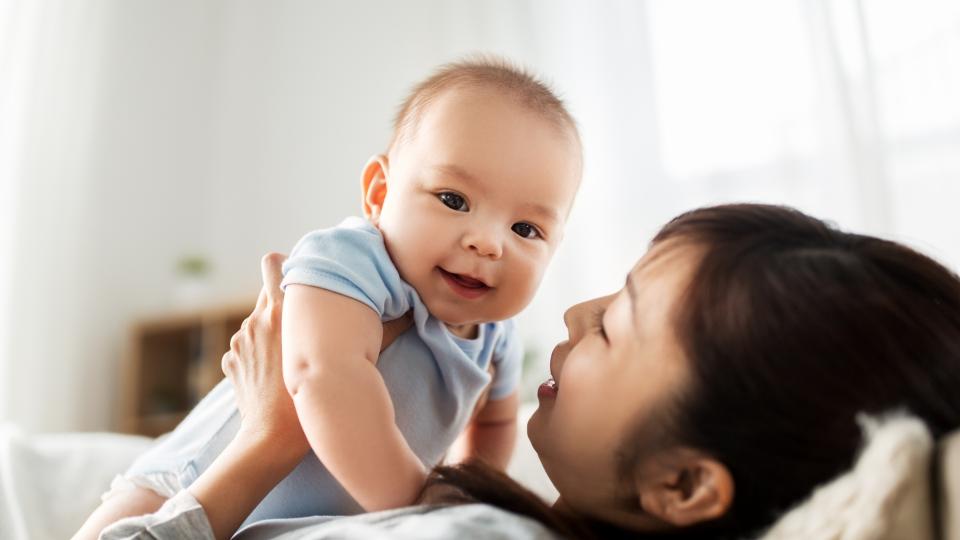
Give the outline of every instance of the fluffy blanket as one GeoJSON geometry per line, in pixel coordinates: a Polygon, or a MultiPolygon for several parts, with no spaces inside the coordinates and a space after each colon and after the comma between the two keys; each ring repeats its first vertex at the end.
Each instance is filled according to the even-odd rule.
{"type": "Polygon", "coordinates": [[[923,422],[909,416],[894,415],[879,419],[864,417],[860,419],[865,435],[866,445],[852,470],[816,490],[809,499],[782,517],[763,538],[763,540],[814,539],[821,540],[895,540],[902,539],[925,540],[933,538],[930,487],[930,461],[933,455],[934,443],[923,422]]]}

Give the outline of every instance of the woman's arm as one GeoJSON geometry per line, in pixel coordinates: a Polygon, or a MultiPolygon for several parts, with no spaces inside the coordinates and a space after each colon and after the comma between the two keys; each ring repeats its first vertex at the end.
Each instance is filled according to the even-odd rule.
{"type": "MultiPolygon", "coordinates": [[[[188,489],[169,501],[157,515],[129,518],[104,530],[102,539],[165,538],[202,537],[229,538],[268,492],[297,465],[309,449],[290,396],[283,383],[282,366],[281,317],[284,295],[280,288],[282,255],[269,254],[262,259],[263,287],[255,309],[231,340],[231,350],[223,356],[223,371],[233,384],[242,420],[240,429],[233,440],[211,465],[188,489]]],[[[413,318],[409,315],[383,325],[381,350],[409,328],[413,318]]]]}
{"type": "Polygon", "coordinates": [[[283,383],[282,368],[281,320],[283,301],[281,266],[284,256],[269,253],[262,261],[263,287],[254,310],[231,340],[230,349],[222,358],[223,371],[233,384],[241,417],[241,426],[236,436],[208,469],[188,489],[204,509],[216,538],[229,538],[249,514],[280,480],[293,470],[309,449],[293,405],[283,383]]]}
{"type": "MultiPolygon", "coordinates": [[[[199,524],[208,525],[210,530],[192,531],[186,536],[230,538],[250,513],[278,482],[293,470],[309,449],[291,399],[284,386],[282,373],[281,316],[284,296],[280,288],[282,255],[269,254],[262,259],[263,287],[254,310],[231,340],[230,349],[222,358],[223,371],[233,384],[238,409],[241,416],[241,426],[234,438],[216,459],[187,490],[203,509],[207,521],[199,520],[199,524]]],[[[183,526],[198,526],[198,520],[187,519],[197,513],[164,505],[156,515],[123,520],[105,529],[100,538],[154,538],[156,521],[160,519],[172,538],[181,536],[183,526]]],[[[167,503],[181,502],[185,497],[177,496],[167,503]]]]}
{"type": "Polygon", "coordinates": [[[238,434],[210,466],[188,489],[204,510],[215,538],[230,538],[246,518],[266,495],[285,477],[292,471],[303,458],[305,451],[296,445],[291,446],[258,432],[238,434]]]}

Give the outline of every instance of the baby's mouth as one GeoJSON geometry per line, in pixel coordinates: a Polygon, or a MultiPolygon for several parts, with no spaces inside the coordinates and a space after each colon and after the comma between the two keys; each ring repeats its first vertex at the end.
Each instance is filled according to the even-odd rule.
{"type": "Polygon", "coordinates": [[[472,289],[479,289],[490,288],[483,281],[465,275],[452,273],[447,271],[442,268],[438,267],[441,273],[453,280],[464,287],[472,289]]]}
{"type": "Polygon", "coordinates": [[[437,268],[443,278],[454,292],[465,299],[472,300],[477,299],[485,295],[492,288],[482,281],[478,279],[460,274],[451,273],[442,268],[438,267],[437,268]]]}

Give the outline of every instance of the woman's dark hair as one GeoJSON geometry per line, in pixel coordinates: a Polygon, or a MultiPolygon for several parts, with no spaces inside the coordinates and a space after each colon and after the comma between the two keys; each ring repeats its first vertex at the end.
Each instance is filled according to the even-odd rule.
{"type": "MultiPolygon", "coordinates": [[[[690,364],[691,380],[664,415],[661,445],[678,444],[706,451],[730,470],[736,484],[733,505],[723,517],[673,536],[680,537],[742,538],[760,530],[823,483],[851,467],[863,440],[856,416],[902,409],[924,420],[935,439],[960,426],[960,279],[940,264],[903,245],[873,237],[843,232],[794,209],[771,205],[739,204],[698,209],[678,216],[662,229],[652,243],[672,241],[696,247],[701,258],[675,314],[677,338],[690,364]]],[[[497,480],[488,473],[467,469],[458,473],[442,469],[435,478],[475,499],[534,517],[565,536],[608,536],[614,531],[597,529],[598,524],[532,504],[519,486],[492,486],[497,480]]],[[[630,470],[650,447],[640,429],[624,446],[623,472],[630,470]]]]}
{"type": "Polygon", "coordinates": [[[960,425],[960,279],[945,267],[903,245],[873,237],[842,232],[791,208],[759,205],[732,205],[701,209],[680,216],[663,227],[653,243],[674,239],[692,243],[704,251],[677,317],[678,339],[690,360],[692,383],[677,404],[672,436],[683,444],[706,450],[730,469],[737,489],[732,508],[718,524],[735,531],[749,531],[770,523],[780,512],[804,498],[817,486],[850,467],[863,440],[855,416],[901,408],[923,419],[936,439],[960,425]]]}

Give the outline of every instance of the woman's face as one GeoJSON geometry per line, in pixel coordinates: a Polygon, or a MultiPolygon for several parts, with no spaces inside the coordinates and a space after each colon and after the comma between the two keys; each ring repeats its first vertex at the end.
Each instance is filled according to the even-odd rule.
{"type": "Polygon", "coordinates": [[[648,432],[643,426],[649,425],[686,383],[688,367],[674,331],[673,313],[698,260],[694,248],[664,242],[651,248],[628,275],[625,287],[615,294],[579,304],[569,309],[563,317],[570,337],[553,350],[550,368],[555,387],[549,381],[539,388],[539,407],[528,423],[528,435],[548,474],[560,494],[561,503],[576,510],[602,518],[611,518],[610,512],[636,507],[636,498],[631,496],[619,469],[618,454],[629,435],[648,432]]]}

